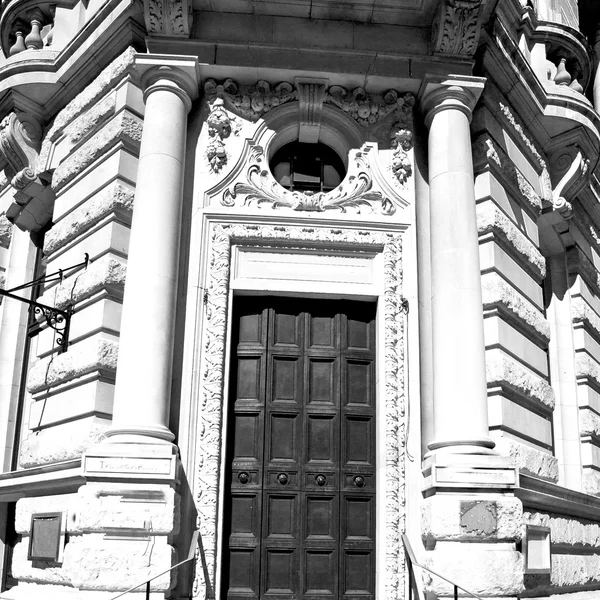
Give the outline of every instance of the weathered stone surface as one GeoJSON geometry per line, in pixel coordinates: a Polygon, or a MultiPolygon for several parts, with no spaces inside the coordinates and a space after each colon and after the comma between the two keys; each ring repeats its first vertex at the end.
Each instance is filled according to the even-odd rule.
{"type": "Polygon", "coordinates": [[[176,506],[176,493],[169,485],[147,484],[143,486],[133,484],[107,483],[89,483],[80,488],[78,495],[79,501],[79,526],[82,531],[97,532],[115,530],[147,530],[157,534],[173,534],[176,526],[175,514],[176,506]]]}
{"type": "Polygon", "coordinates": [[[65,129],[64,134],[73,144],[77,144],[94,132],[106,121],[115,114],[116,102],[114,95],[110,95],[92,107],[76,119],[65,129]]]}
{"type": "Polygon", "coordinates": [[[486,372],[488,387],[504,385],[526,398],[540,403],[547,409],[553,410],[555,405],[554,391],[547,381],[524,367],[499,349],[486,351],[486,372]]]}
{"type": "Polygon", "coordinates": [[[590,356],[584,352],[577,352],[575,358],[576,376],[579,378],[590,378],[600,387],[600,365],[590,356]]]}
{"type": "Polygon", "coordinates": [[[551,583],[556,586],[577,586],[600,582],[600,560],[598,555],[584,555],[552,554],[552,560],[551,583]]]}
{"type": "Polygon", "coordinates": [[[600,472],[594,469],[584,468],[583,471],[583,488],[586,493],[593,495],[600,495],[600,472]]]}
{"type": "Polygon", "coordinates": [[[574,323],[583,323],[589,326],[597,337],[600,337],[600,318],[597,314],[581,296],[572,297],[571,306],[572,318],[574,323]]]}
{"type": "MultiPolygon", "coordinates": [[[[434,550],[427,554],[426,565],[473,593],[482,596],[514,596],[523,592],[523,561],[521,553],[512,550],[512,544],[503,545],[482,543],[438,542],[434,550]]],[[[424,579],[427,590],[439,595],[453,596],[453,587],[439,578],[425,574],[424,579]]]]}
{"type": "Polygon", "coordinates": [[[594,412],[588,409],[581,408],[579,412],[579,424],[580,432],[581,436],[590,435],[600,436],[600,417],[594,412]]]}
{"type": "Polygon", "coordinates": [[[24,469],[45,464],[49,464],[79,458],[87,450],[104,439],[105,433],[109,426],[107,421],[89,418],[59,425],[37,432],[30,433],[28,437],[21,444],[19,463],[24,469]]]}
{"type": "Polygon", "coordinates": [[[56,193],[65,185],[100,158],[114,145],[121,142],[127,145],[136,153],[139,148],[143,127],[143,122],[141,118],[125,110],[117,115],[92,137],[67,157],[55,170],[52,181],[52,188],[56,193]]]}
{"type": "Polygon", "coordinates": [[[497,235],[514,250],[513,254],[520,258],[520,262],[536,275],[540,281],[545,277],[546,269],[545,259],[536,247],[499,208],[490,201],[477,204],[477,219],[478,231],[480,236],[490,233],[497,235]]]}
{"type": "Polygon", "coordinates": [[[46,137],[46,141],[56,141],[65,128],[87,109],[97,103],[99,99],[114,87],[116,83],[128,75],[136,75],[134,67],[135,50],[130,47],[101,72],[99,76],[66,106],[57,116],[46,137]]]}
{"type": "Polygon", "coordinates": [[[116,259],[106,256],[90,264],[87,268],[64,280],[62,284],[50,290],[40,297],[40,302],[49,304],[58,308],[64,308],[70,304],[74,304],[102,290],[110,290],[114,293],[121,294],[124,286],[126,274],[126,265],[116,259]]]}
{"type": "Polygon", "coordinates": [[[570,275],[580,275],[587,284],[592,287],[595,293],[600,295],[600,274],[598,270],[592,262],[582,250],[577,245],[568,249],[566,253],[567,257],[567,267],[570,275]]]}
{"type": "Polygon", "coordinates": [[[6,279],[4,274],[2,273],[0,273],[0,289],[5,289],[6,285],[6,279]]]}
{"type": "Polygon", "coordinates": [[[118,351],[118,343],[112,340],[95,337],[83,341],[71,347],[68,352],[60,355],[54,355],[38,360],[31,369],[28,376],[28,390],[33,393],[55,386],[63,382],[97,370],[112,372],[116,371],[118,351]]]}
{"type": "MultiPolygon", "coordinates": [[[[107,590],[118,591],[127,589],[145,579],[153,576],[171,566],[175,551],[167,542],[166,537],[158,536],[145,540],[107,540],[100,534],[82,535],[76,543],[65,548],[65,565],[74,586],[84,590],[107,590]]],[[[151,591],[165,591],[171,588],[170,572],[151,582],[151,591]]]]}
{"type": "Polygon", "coordinates": [[[558,460],[550,454],[510,439],[502,437],[495,438],[496,444],[496,451],[503,455],[510,456],[521,472],[533,475],[547,480],[556,482],[559,476],[558,469],[558,460]]]}
{"type": "Polygon", "coordinates": [[[77,507],[78,495],[74,493],[72,494],[67,494],[43,496],[19,499],[16,505],[15,524],[16,532],[23,535],[29,535],[30,531],[32,515],[36,513],[51,512],[62,512],[66,513],[66,520],[65,522],[66,530],[70,532],[78,530],[74,526],[78,512],[77,507]]]}
{"type": "Polygon", "coordinates": [[[430,541],[449,540],[465,541],[470,540],[517,540],[521,539],[522,519],[522,504],[517,498],[496,496],[492,497],[485,497],[475,500],[457,496],[446,496],[436,495],[428,498],[424,501],[422,512],[422,536],[430,541]],[[478,506],[469,506],[465,505],[466,500],[478,506]],[[476,520],[481,521],[481,527],[477,526],[476,520]]]}
{"type": "MultiPolygon", "coordinates": [[[[113,592],[123,591],[145,579],[153,576],[170,566],[175,553],[164,536],[151,538],[110,540],[99,534],[72,535],[65,546],[62,566],[38,568],[26,558],[28,538],[18,543],[15,548],[12,567],[12,575],[20,581],[69,585],[82,590],[109,590],[113,592]]],[[[155,592],[168,590],[171,586],[170,574],[168,573],[152,581],[151,590],[155,592]]],[[[44,590],[43,598],[51,597],[49,590],[44,590]]]]}
{"type": "Polygon", "coordinates": [[[499,306],[508,312],[528,329],[532,330],[547,342],[550,340],[550,325],[541,312],[528,300],[503,278],[495,272],[482,275],[482,291],[484,308],[489,308],[495,306],[499,306]]]}
{"type": "Polygon", "coordinates": [[[44,250],[45,254],[49,256],[86,231],[111,213],[118,212],[122,214],[130,215],[132,210],[135,191],[120,182],[113,182],[69,214],[63,219],[54,225],[50,231],[45,235],[44,250]]]}
{"type": "Polygon", "coordinates": [[[526,524],[548,527],[551,529],[551,535],[552,543],[558,544],[579,545],[587,546],[595,548],[600,546],[600,524],[587,520],[574,517],[567,517],[535,511],[525,511],[523,516],[526,524]]]}
{"type": "Polygon", "coordinates": [[[10,247],[10,241],[11,243],[13,225],[6,217],[5,213],[0,213],[0,246],[6,248],[10,247]]]}

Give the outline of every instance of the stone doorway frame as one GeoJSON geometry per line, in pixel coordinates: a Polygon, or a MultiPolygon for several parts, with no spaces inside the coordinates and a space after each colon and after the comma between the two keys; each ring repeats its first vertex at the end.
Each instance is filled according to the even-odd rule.
{"type": "Polygon", "coordinates": [[[192,394],[191,402],[197,406],[192,429],[198,433],[192,458],[196,471],[191,474],[204,555],[198,557],[193,592],[194,597],[206,597],[205,571],[208,576],[210,589],[218,586],[216,557],[220,555],[219,535],[221,527],[223,454],[226,429],[224,416],[231,291],[231,270],[232,248],[237,245],[299,249],[313,248],[336,252],[363,251],[382,255],[382,291],[379,297],[378,317],[382,322],[378,329],[384,333],[378,345],[378,361],[384,364],[384,382],[379,382],[377,422],[377,434],[385,439],[385,465],[377,464],[379,482],[377,486],[379,521],[383,512],[385,535],[379,537],[377,559],[379,577],[385,577],[385,600],[394,600],[405,591],[405,561],[401,535],[405,530],[405,406],[405,312],[402,295],[402,231],[364,231],[364,224],[343,223],[339,228],[326,224],[294,224],[289,225],[234,223],[209,221],[205,232],[209,235],[204,294],[202,300],[205,312],[201,333],[196,333],[195,347],[201,355],[198,384],[192,394]]]}

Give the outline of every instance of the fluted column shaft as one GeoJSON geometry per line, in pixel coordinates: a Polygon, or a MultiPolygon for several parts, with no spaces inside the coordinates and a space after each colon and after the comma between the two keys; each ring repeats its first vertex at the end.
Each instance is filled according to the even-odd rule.
{"type": "Polygon", "coordinates": [[[464,78],[459,84],[441,83],[423,97],[422,105],[429,130],[428,150],[429,170],[431,256],[431,304],[432,316],[434,439],[429,445],[430,451],[460,454],[490,453],[495,443],[489,438],[482,299],[470,129],[471,112],[484,81],[479,78],[464,78]]]}
{"type": "MultiPolygon", "coordinates": [[[[169,429],[169,421],[181,219],[187,123],[187,116],[197,92],[196,61],[188,58],[179,58],[172,61],[163,58],[161,66],[151,66],[142,76],[146,108],[141,145],[125,287],[112,428],[108,433],[111,442],[155,443],[172,441],[175,437],[169,429]]],[[[153,58],[140,57],[139,61],[145,68],[153,58]]]]}

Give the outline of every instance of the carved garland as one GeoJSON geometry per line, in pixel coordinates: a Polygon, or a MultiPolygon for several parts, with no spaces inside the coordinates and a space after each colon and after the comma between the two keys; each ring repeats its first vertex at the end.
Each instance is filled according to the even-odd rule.
{"type": "MultiPolygon", "coordinates": [[[[265,244],[276,242],[305,245],[342,244],[371,249],[383,249],[384,265],[384,292],[382,300],[384,325],[384,359],[385,369],[384,398],[386,459],[385,478],[385,521],[386,525],[385,562],[386,598],[392,600],[403,594],[405,561],[400,537],[405,528],[405,502],[404,463],[405,447],[404,342],[404,320],[402,302],[401,239],[400,234],[369,232],[358,230],[292,226],[228,224],[215,224],[212,231],[206,302],[206,324],[204,332],[198,431],[196,488],[199,526],[202,535],[207,573],[214,587],[216,548],[218,533],[217,509],[219,493],[219,477],[221,460],[222,413],[229,284],[232,245],[237,241],[265,244]]],[[[202,563],[197,565],[193,597],[205,597],[207,589],[202,563]]]]}

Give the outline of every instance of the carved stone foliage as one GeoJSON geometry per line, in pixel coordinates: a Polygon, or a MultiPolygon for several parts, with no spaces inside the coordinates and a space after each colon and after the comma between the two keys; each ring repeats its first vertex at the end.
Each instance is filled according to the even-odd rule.
{"type": "Polygon", "coordinates": [[[0,155],[5,165],[4,171],[6,177],[15,190],[14,201],[6,212],[6,217],[12,222],[18,224],[21,228],[32,231],[38,231],[47,223],[51,216],[51,211],[54,200],[54,194],[50,188],[49,181],[41,178],[36,172],[35,167],[41,146],[42,134],[42,127],[38,120],[28,112],[16,110],[4,118],[0,124],[0,155]],[[27,206],[27,218],[19,219],[27,206]]]}
{"type": "Polygon", "coordinates": [[[191,32],[193,12],[191,0],[143,0],[145,25],[149,35],[157,36],[189,38],[191,32]]]}
{"type": "Polygon", "coordinates": [[[432,30],[432,44],[434,52],[454,56],[473,56],[477,47],[480,27],[479,22],[479,14],[482,0],[442,0],[432,30]]]}
{"type": "Polygon", "coordinates": [[[261,207],[269,204],[273,209],[290,208],[295,211],[322,212],[332,210],[343,212],[350,210],[357,213],[378,211],[385,215],[393,215],[400,204],[378,190],[375,186],[369,160],[369,154],[374,147],[366,143],[362,148],[351,153],[349,161],[349,171],[343,182],[336,188],[329,192],[304,193],[285,189],[273,177],[268,167],[263,148],[259,146],[252,147],[246,174],[246,182],[238,182],[232,189],[226,189],[221,200],[222,204],[229,207],[235,206],[236,202],[240,196],[244,197],[241,205],[261,207]]]}
{"type": "Polygon", "coordinates": [[[236,224],[215,224],[212,229],[207,286],[205,299],[206,325],[203,330],[201,379],[197,429],[199,433],[196,458],[197,472],[195,483],[196,505],[198,509],[198,525],[202,537],[204,554],[196,568],[193,596],[203,598],[214,585],[217,537],[219,533],[218,512],[223,422],[225,359],[231,254],[231,246],[237,242],[257,245],[284,244],[294,247],[351,245],[358,250],[383,252],[384,289],[381,301],[384,330],[384,355],[385,373],[382,394],[384,423],[378,431],[385,437],[385,466],[384,483],[385,510],[382,516],[386,525],[385,562],[386,600],[397,599],[404,591],[404,554],[400,537],[405,528],[405,416],[404,341],[405,317],[402,304],[401,234],[373,232],[355,229],[236,224]]]}
{"type": "Polygon", "coordinates": [[[224,107],[224,102],[222,97],[218,96],[209,104],[210,112],[207,120],[209,140],[206,151],[206,158],[212,171],[218,173],[227,162],[227,154],[225,144],[225,140],[233,133],[238,136],[241,125],[240,121],[234,116],[230,115],[224,107]]]}

